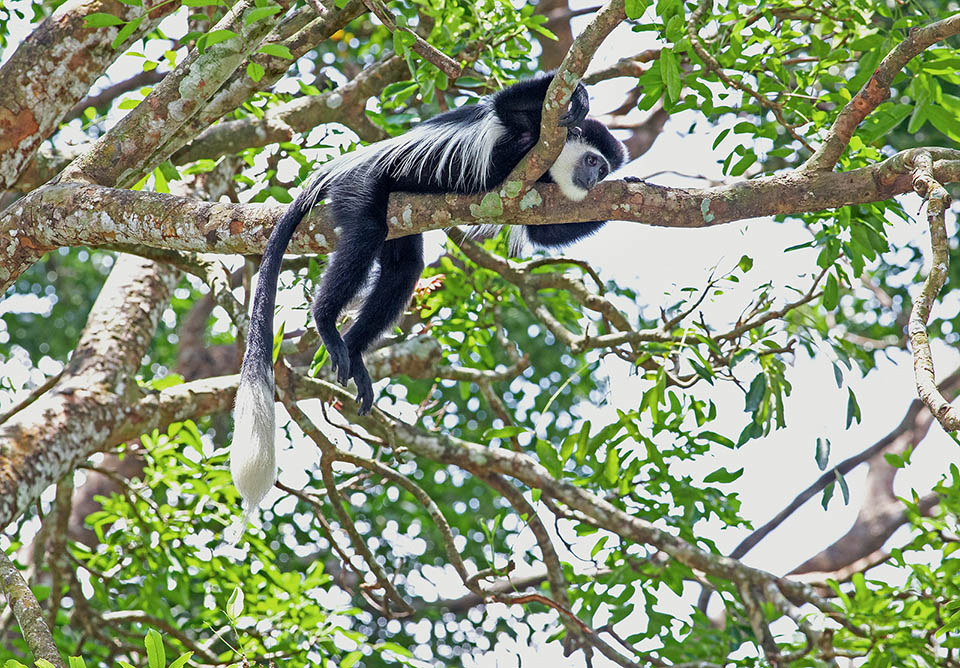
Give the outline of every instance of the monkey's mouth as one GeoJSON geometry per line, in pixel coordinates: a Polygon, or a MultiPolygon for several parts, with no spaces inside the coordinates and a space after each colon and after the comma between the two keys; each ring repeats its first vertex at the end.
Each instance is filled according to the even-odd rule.
{"type": "Polygon", "coordinates": [[[581,171],[578,171],[574,176],[572,180],[575,185],[588,191],[592,189],[597,184],[598,180],[595,175],[589,173],[585,174],[581,171]]]}

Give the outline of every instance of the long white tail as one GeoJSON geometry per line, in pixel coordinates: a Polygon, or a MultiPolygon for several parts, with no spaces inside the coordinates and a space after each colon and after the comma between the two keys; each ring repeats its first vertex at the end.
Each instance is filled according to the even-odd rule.
{"type": "Polygon", "coordinates": [[[234,432],[230,452],[231,474],[235,485],[244,500],[245,520],[251,518],[262,500],[270,490],[276,480],[277,472],[274,439],[275,426],[274,383],[272,368],[257,363],[244,367],[237,393],[234,410],[234,432]]]}
{"type": "Polygon", "coordinates": [[[244,524],[255,515],[260,503],[276,481],[277,471],[274,438],[275,427],[274,378],[272,362],[274,306],[279,274],[283,255],[294,231],[314,203],[319,193],[308,187],[295,200],[277,222],[268,241],[261,263],[253,305],[246,347],[234,409],[234,432],[230,452],[231,471],[234,483],[244,501],[244,524]]]}

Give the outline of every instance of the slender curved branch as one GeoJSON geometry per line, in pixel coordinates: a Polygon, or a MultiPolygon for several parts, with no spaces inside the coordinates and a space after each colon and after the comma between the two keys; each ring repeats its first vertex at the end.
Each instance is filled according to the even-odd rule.
{"type": "Polygon", "coordinates": [[[861,89],[841,110],[827,134],[826,139],[803,166],[803,170],[828,170],[833,168],[845,149],[859,124],[889,96],[891,86],[895,77],[909,61],[933,44],[960,32],[960,13],[923,27],[911,29],[906,39],[891,50],[876,69],[871,77],[861,89]]]}
{"type": "Polygon", "coordinates": [[[25,640],[36,660],[46,660],[58,668],[67,668],[54,642],[51,632],[44,620],[43,611],[28,584],[21,576],[19,571],[3,550],[0,550],[0,589],[13,611],[25,640]]]}

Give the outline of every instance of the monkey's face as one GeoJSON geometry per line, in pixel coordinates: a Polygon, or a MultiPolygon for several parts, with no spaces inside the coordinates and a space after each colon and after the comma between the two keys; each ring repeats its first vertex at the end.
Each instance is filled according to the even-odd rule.
{"type": "Polygon", "coordinates": [[[548,171],[551,178],[560,188],[565,197],[573,201],[582,201],[593,187],[610,173],[610,166],[605,157],[590,144],[580,140],[573,140],[566,143],[560,155],[548,171]]]}

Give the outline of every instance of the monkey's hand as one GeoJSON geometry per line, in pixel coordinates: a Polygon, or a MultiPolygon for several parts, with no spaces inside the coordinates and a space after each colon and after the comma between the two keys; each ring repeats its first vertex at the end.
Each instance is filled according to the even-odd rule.
{"type": "Polygon", "coordinates": [[[589,112],[589,98],[585,87],[582,83],[578,83],[576,88],[571,97],[569,109],[558,121],[559,126],[569,127],[575,126],[581,122],[586,117],[589,112]]]}

